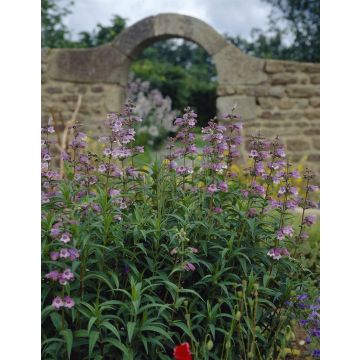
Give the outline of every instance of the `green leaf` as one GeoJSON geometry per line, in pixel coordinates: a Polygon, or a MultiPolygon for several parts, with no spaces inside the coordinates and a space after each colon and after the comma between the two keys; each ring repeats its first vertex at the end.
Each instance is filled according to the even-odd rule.
{"type": "Polygon", "coordinates": [[[62,319],[61,315],[57,312],[54,312],[50,314],[50,317],[53,323],[56,330],[60,331],[62,327],[62,319]]]}
{"type": "Polygon", "coordinates": [[[91,317],[88,323],[88,334],[90,334],[91,329],[94,323],[96,322],[97,318],[95,317],[91,317]]]}
{"type": "Polygon", "coordinates": [[[109,330],[120,340],[120,336],[119,332],[114,325],[109,322],[106,321],[101,324],[101,327],[104,327],[109,330]]]}
{"type": "Polygon", "coordinates": [[[89,340],[89,358],[91,358],[93,351],[94,348],[99,337],[99,334],[101,334],[97,331],[93,331],[90,333],[89,340]]]}
{"type": "Polygon", "coordinates": [[[136,322],[128,322],[127,325],[127,330],[129,342],[131,343],[131,342],[134,332],[136,326],[136,322]]]}
{"type": "Polygon", "coordinates": [[[66,345],[67,352],[68,358],[69,360],[71,356],[72,345],[73,343],[73,335],[71,330],[69,329],[63,329],[65,330],[61,330],[60,333],[64,338],[66,345]]]}

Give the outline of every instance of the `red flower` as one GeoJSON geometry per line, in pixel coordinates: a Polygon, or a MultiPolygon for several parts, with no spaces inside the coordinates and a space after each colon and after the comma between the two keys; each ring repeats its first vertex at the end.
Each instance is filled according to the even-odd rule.
{"type": "Polygon", "coordinates": [[[192,360],[191,352],[189,343],[184,343],[175,347],[174,350],[173,354],[175,359],[178,360],[192,360]]]}

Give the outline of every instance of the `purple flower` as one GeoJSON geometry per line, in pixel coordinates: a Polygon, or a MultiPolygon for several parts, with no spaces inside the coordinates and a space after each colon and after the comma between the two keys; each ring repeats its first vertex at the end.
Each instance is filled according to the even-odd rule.
{"type": "Polygon", "coordinates": [[[225,192],[229,191],[228,190],[228,185],[227,183],[222,181],[222,183],[221,181],[218,185],[218,189],[219,187],[220,191],[225,192]]]}
{"type": "Polygon", "coordinates": [[[54,227],[52,228],[51,228],[50,232],[50,236],[54,238],[58,237],[61,233],[60,229],[58,227],[54,227]]]}
{"type": "Polygon", "coordinates": [[[71,241],[71,235],[68,233],[66,232],[62,234],[59,240],[64,243],[67,243],[71,241]]]}
{"type": "Polygon", "coordinates": [[[53,281],[57,281],[59,279],[60,275],[60,273],[56,270],[54,270],[45,275],[45,278],[53,281]]]}
{"type": "Polygon", "coordinates": [[[277,208],[281,208],[282,206],[282,202],[278,201],[274,200],[276,199],[270,198],[268,202],[270,207],[274,209],[277,208]]]}
{"type": "Polygon", "coordinates": [[[64,304],[63,306],[69,309],[73,308],[75,304],[74,300],[69,296],[65,296],[64,299],[64,304]]]}
{"type": "Polygon", "coordinates": [[[276,156],[281,157],[286,157],[286,154],[284,148],[278,148],[280,149],[276,149],[275,154],[276,156]]]}
{"type": "Polygon", "coordinates": [[[319,187],[315,185],[309,185],[307,188],[308,191],[310,192],[314,192],[320,189],[319,188],[319,187]]]}
{"type": "Polygon", "coordinates": [[[116,189],[110,189],[109,191],[109,195],[112,197],[117,196],[120,194],[120,191],[116,189]]]}
{"type": "Polygon", "coordinates": [[[284,240],[286,236],[292,237],[294,233],[294,229],[290,226],[284,226],[284,227],[278,230],[277,235],[277,239],[280,240],[284,240]]]}
{"type": "Polygon", "coordinates": [[[105,148],[104,152],[102,153],[106,156],[110,156],[112,154],[112,150],[109,148],[105,148]]]}
{"type": "Polygon", "coordinates": [[[298,295],[297,299],[299,300],[297,301],[303,301],[307,299],[308,299],[308,294],[300,294],[302,295],[298,295]]]}
{"type": "Polygon", "coordinates": [[[69,258],[70,257],[70,253],[68,249],[64,248],[60,250],[60,254],[59,257],[65,259],[69,258]]]}
{"type": "Polygon", "coordinates": [[[212,184],[208,186],[207,191],[211,194],[215,193],[215,192],[219,191],[219,190],[216,185],[217,184],[212,184]]]}
{"type": "Polygon", "coordinates": [[[187,263],[184,265],[184,269],[187,271],[195,271],[196,268],[195,267],[192,263],[187,263]]]}
{"type": "Polygon", "coordinates": [[[51,156],[49,154],[45,154],[43,157],[43,160],[46,161],[50,161],[51,160],[51,156]]]}
{"type": "Polygon", "coordinates": [[[265,194],[265,188],[261,185],[260,185],[255,182],[254,181],[251,185],[254,192],[260,196],[266,195],[265,194]]]}
{"type": "Polygon", "coordinates": [[[61,278],[67,281],[73,281],[75,277],[73,272],[69,269],[71,268],[67,268],[67,270],[66,268],[62,274],[61,273],[61,278]]]}
{"type": "Polygon", "coordinates": [[[304,224],[304,225],[308,226],[312,226],[316,221],[316,215],[309,215],[305,217],[303,222],[304,224]]]}
{"type": "Polygon", "coordinates": [[[79,251],[75,248],[72,248],[68,250],[69,254],[69,257],[71,261],[72,261],[80,257],[79,251]]]}
{"type": "Polygon", "coordinates": [[[279,260],[280,259],[284,256],[290,256],[290,254],[286,248],[273,248],[268,251],[267,255],[275,260],[279,260]]]}
{"type": "Polygon", "coordinates": [[[60,255],[60,253],[58,252],[51,252],[50,255],[51,260],[54,261],[58,260],[58,259],[60,255]]]}
{"type": "Polygon", "coordinates": [[[98,170],[100,173],[104,173],[106,170],[106,165],[105,164],[101,164],[98,168],[98,170]]]}
{"type": "Polygon", "coordinates": [[[259,156],[259,153],[255,150],[251,150],[249,154],[250,159],[251,158],[254,158],[259,156]]]}
{"type": "Polygon", "coordinates": [[[55,310],[59,310],[60,308],[64,306],[64,303],[61,297],[58,296],[53,299],[52,305],[55,310]]]}
{"type": "Polygon", "coordinates": [[[302,327],[305,327],[308,323],[309,321],[304,319],[299,321],[299,325],[302,327]]]}
{"type": "Polygon", "coordinates": [[[320,358],[320,349],[315,349],[314,351],[313,349],[313,354],[311,354],[315,357],[320,358]]]}
{"type": "Polygon", "coordinates": [[[215,213],[219,214],[223,212],[223,209],[219,207],[215,207],[214,210],[215,213]]]}
{"type": "Polygon", "coordinates": [[[193,173],[193,169],[190,167],[182,166],[180,166],[176,168],[176,173],[180,175],[184,175],[182,176],[188,175],[193,173]]]}

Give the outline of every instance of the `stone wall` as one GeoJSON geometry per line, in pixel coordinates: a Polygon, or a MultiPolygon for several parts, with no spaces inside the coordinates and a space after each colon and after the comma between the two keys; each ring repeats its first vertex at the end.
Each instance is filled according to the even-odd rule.
{"type": "Polygon", "coordinates": [[[113,42],[94,49],[42,49],[42,120],[46,121],[51,111],[60,112],[65,119],[69,118],[75,107],[78,95],[82,93],[82,105],[77,118],[84,128],[94,134],[100,133],[106,113],[120,110],[126,98],[126,85],[131,63],[142,50],[156,40],[173,37],[181,37],[195,42],[207,50],[212,57],[218,72],[218,91],[217,108],[219,113],[228,113],[236,103],[236,112],[243,116],[247,136],[260,130],[265,135],[278,135],[286,144],[293,161],[305,160],[306,165],[319,172],[320,146],[319,140],[320,100],[320,65],[316,64],[258,59],[244,54],[239,49],[228,43],[213,29],[203,22],[191,17],[175,14],[161,14],[141,21],[127,29],[116,38],[113,42]]]}

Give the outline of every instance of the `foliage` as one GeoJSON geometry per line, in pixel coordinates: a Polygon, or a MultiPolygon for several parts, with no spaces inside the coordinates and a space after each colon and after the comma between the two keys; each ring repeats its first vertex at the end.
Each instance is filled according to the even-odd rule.
{"type": "Polygon", "coordinates": [[[72,47],[69,38],[70,33],[69,30],[63,22],[63,19],[72,12],[68,9],[73,3],[71,0],[68,4],[64,4],[61,7],[56,0],[41,0],[41,11],[42,27],[41,31],[42,41],[42,47],[59,48],[68,47],[72,47]]]}
{"type": "Polygon", "coordinates": [[[80,38],[78,47],[82,47],[86,48],[100,46],[112,41],[126,26],[126,19],[123,18],[115,14],[111,20],[111,26],[105,26],[99,23],[97,24],[95,29],[90,33],[85,31],[80,32],[80,38]]]}
{"type": "Polygon", "coordinates": [[[158,150],[168,136],[173,135],[177,128],[173,124],[173,122],[176,117],[176,111],[172,110],[172,100],[168,97],[164,97],[159,90],[150,88],[149,82],[144,81],[132,78],[128,86],[128,93],[136,108],[136,113],[134,113],[144,120],[134,128],[138,135],[135,144],[138,145],[146,145],[151,150],[158,150]]]}
{"type": "Polygon", "coordinates": [[[121,114],[110,114],[106,122],[110,134],[100,138],[104,154],[89,153],[86,148],[86,135],[75,125],[69,153],[63,153],[66,171],[62,178],[52,167],[51,139],[54,128],[50,125],[43,128],[42,159],[42,354],[45,359],[172,359],[173,350],[179,354],[179,344],[189,342],[194,359],[285,359],[291,337],[291,324],[296,313],[303,320],[309,308],[293,307],[312,282],[312,275],[300,262],[301,244],[306,235],[305,228],[314,223],[315,218],[305,215],[305,210],[316,205],[309,197],[316,188],[311,183],[313,177],[309,170],[305,172],[305,196],[300,198],[292,182],[298,175],[286,159],[285,151],[279,140],[269,141],[260,135],[254,136],[250,144],[251,168],[245,170],[249,175],[249,183],[239,183],[230,170],[239,155],[238,145],[242,142],[240,123],[236,123],[237,116],[231,114],[224,119],[226,126],[210,123],[202,130],[205,146],[199,161],[193,130],[198,116],[189,109],[174,122],[179,128],[176,136],[170,139],[166,159],[154,162],[148,169],[139,168],[136,160],[143,148],[134,146],[135,132],[133,128],[140,120],[134,113],[133,105],[129,102],[121,114]],[[303,210],[301,225],[297,227],[291,225],[293,206],[300,206],[303,210]],[[280,185],[275,199],[269,195],[273,185],[280,185]]]}
{"type": "Polygon", "coordinates": [[[152,87],[158,89],[166,96],[172,98],[174,109],[182,109],[189,105],[202,114],[199,119],[199,125],[205,125],[209,119],[216,115],[216,103],[217,75],[215,66],[211,58],[204,49],[189,41],[182,41],[168,40],[153,44],[144,50],[143,52],[132,65],[132,70],[136,76],[144,80],[149,81],[152,87]]]}
{"type": "Polygon", "coordinates": [[[320,62],[320,0],[263,0],[273,6],[273,10],[269,18],[269,28],[265,31],[253,28],[250,41],[245,39],[240,36],[233,37],[227,36],[228,40],[245,52],[258,57],[287,60],[292,60],[312,62],[320,62]]]}

